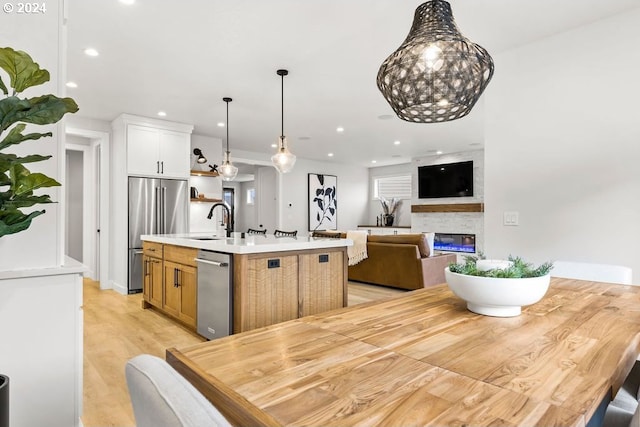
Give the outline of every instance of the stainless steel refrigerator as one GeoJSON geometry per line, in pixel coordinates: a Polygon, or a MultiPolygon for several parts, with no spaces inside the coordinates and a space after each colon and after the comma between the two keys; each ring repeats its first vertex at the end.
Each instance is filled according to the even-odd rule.
{"type": "Polygon", "coordinates": [[[150,234],[165,234],[184,233],[188,232],[188,180],[179,180],[133,177],[129,177],[128,186],[128,219],[129,227],[128,250],[128,294],[142,292],[143,271],[141,235],[150,234]]]}

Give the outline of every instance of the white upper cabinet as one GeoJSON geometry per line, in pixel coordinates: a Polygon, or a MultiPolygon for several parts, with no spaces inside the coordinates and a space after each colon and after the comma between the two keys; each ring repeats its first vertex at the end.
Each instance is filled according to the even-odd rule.
{"type": "Polygon", "coordinates": [[[127,128],[127,171],[129,175],[159,176],[164,177],[185,178],[189,177],[190,151],[190,134],[129,124],[127,128]]]}

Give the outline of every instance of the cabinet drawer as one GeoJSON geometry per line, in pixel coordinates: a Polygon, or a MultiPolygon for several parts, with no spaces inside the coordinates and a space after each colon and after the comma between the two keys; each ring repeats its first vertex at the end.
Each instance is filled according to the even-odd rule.
{"type": "Polygon", "coordinates": [[[163,256],[163,244],[154,242],[143,241],[143,251],[144,255],[160,258],[164,257],[163,256]]]}
{"type": "Polygon", "coordinates": [[[198,249],[171,245],[164,245],[164,260],[171,261],[185,265],[196,266],[195,258],[197,257],[198,249]]]}

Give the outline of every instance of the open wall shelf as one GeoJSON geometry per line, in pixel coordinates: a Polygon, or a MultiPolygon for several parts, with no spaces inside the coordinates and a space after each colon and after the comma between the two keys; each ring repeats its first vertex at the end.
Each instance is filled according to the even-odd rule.
{"type": "Polygon", "coordinates": [[[190,201],[193,202],[206,202],[210,203],[213,202],[213,203],[222,201],[222,199],[203,198],[191,198],[190,201]]]}
{"type": "Polygon", "coordinates": [[[191,170],[190,172],[191,176],[200,176],[213,177],[217,177],[219,176],[219,172],[205,171],[191,170]]]}

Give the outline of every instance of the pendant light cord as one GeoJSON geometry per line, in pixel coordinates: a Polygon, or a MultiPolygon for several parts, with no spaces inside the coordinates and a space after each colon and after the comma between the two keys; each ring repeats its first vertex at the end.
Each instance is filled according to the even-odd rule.
{"type": "Polygon", "coordinates": [[[226,143],[227,147],[227,156],[228,158],[229,150],[229,101],[226,101],[226,133],[227,139],[226,143]]]}
{"type": "Polygon", "coordinates": [[[284,138],[284,87],[283,89],[284,83],[284,74],[285,73],[281,74],[281,142],[284,138]]]}

